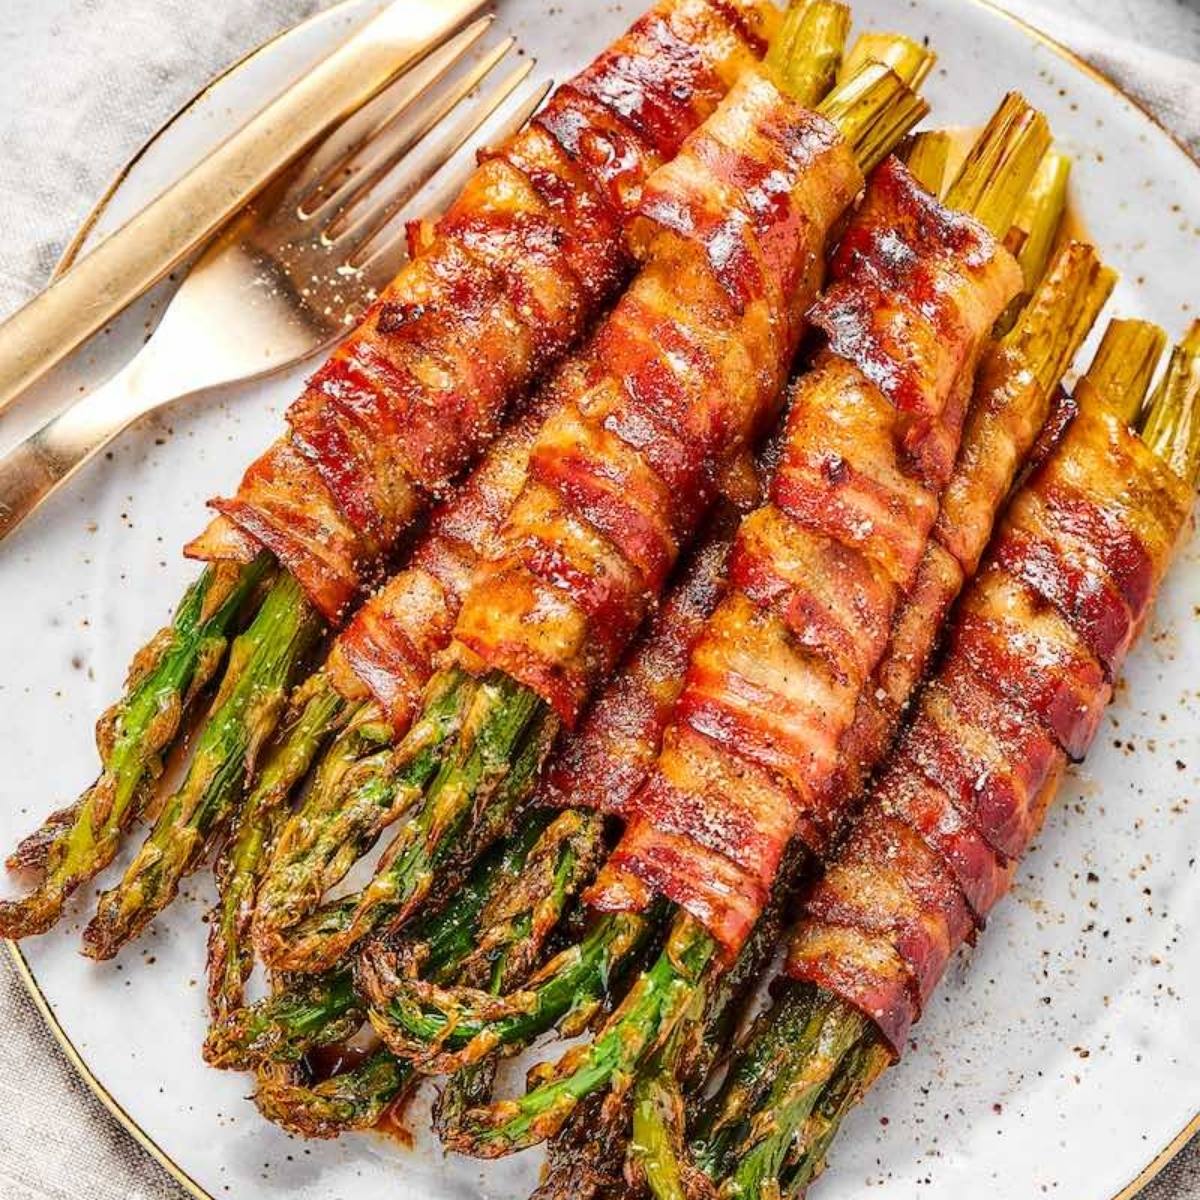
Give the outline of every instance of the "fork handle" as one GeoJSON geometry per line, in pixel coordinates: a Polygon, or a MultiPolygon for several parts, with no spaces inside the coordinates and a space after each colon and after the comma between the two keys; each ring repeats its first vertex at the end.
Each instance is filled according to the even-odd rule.
{"type": "Polygon", "coordinates": [[[51,419],[20,442],[0,459],[0,541],[8,536],[23,520],[136,418],[143,409],[137,402],[134,370],[126,369],[71,407],[51,419]]]}

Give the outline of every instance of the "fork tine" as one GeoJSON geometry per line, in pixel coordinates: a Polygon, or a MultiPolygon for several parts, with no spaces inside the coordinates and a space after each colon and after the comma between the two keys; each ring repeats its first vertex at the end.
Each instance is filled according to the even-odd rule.
{"type": "MultiPolygon", "coordinates": [[[[426,106],[412,120],[400,121],[398,113],[354,158],[362,158],[350,169],[354,171],[353,177],[344,180],[315,207],[302,216],[315,216],[336,203],[339,212],[345,212],[420,142],[436,128],[460,103],[474,91],[516,44],[516,39],[510,36],[495,47],[461,79],[426,106]]],[[[337,214],[329,212],[330,222],[328,232],[335,238],[334,221],[337,214]]]]}
{"type": "Polygon", "coordinates": [[[335,243],[352,233],[358,246],[362,246],[380,231],[412,198],[452,156],[456,154],[529,75],[537,63],[531,58],[513,69],[482,101],[463,112],[457,119],[444,125],[422,160],[398,188],[380,187],[356,198],[339,212],[322,233],[322,239],[328,243],[335,243]]]}
{"type": "Polygon", "coordinates": [[[357,125],[344,124],[327,139],[322,148],[336,154],[332,162],[321,161],[326,158],[319,150],[312,156],[297,187],[297,211],[302,218],[308,218],[344,187],[355,159],[382,134],[394,126],[413,104],[441,81],[451,69],[461,61],[484,35],[494,22],[494,14],[487,13],[428,54],[417,64],[394,81],[359,117],[357,125]]]}
{"type": "MultiPolygon", "coordinates": [[[[347,259],[347,265],[362,273],[369,287],[380,288],[391,278],[407,254],[407,239],[404,227],[392,228],[395,212],[386,220],[378,222],[347,259]]],[[[485,144],[499,144],[517,133],[538,110],[553,87],[553,79],[533,87],[525,99],[505,96],[488,116],[485,136],[476,140],[485,144]]],[[[421,211],[438,215],[451,204],[474,165],[473,156],[461,151],[448,160],[434,175],[434,186],[421,194],[421,211]]]]}

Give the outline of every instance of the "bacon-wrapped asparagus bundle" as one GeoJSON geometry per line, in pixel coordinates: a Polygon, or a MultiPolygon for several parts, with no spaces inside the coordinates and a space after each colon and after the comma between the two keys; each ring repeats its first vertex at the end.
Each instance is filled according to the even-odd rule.
{"type": "Polygon", "coordinates": [[[573,1053],[525,1098],[469,1113],[450,1144],[485,1156],[503,1153],[553,1134],[581,1098],[634,1071],[692,1000],[700,973],[732,958],[770,890],[785,847],[797,828],[825,837],[834,817],[806,803],[830,763],[778,729],[780,715],[807,720],[818,748],[852,721],[857,697],[885,646],[892,613],[911,585],[956,452],[976,364],[994,322],[1020,286],[1019,268],[989,230],[1005,232],[1048,144],[1045,122],[1017,97],[1010,97],[982,136],[949,194],[952,208],[939,204],[893,159],[880,169],[834,260],[834,283],[814,312],[829,345],[794,391],[783,457],[768,504],[743,522],[733,553],[730,590],[692,652],[684,688],[657,764],[635,799],[622,841],[591,891],[594,904],[610,910],[644,910],[657,893],[700,913],[713,932],[686,913],[675,920],[661,957],[641,976],[594,1042],[573,1053]],[[826,727],[817,736],[814,700],[823,705],[826,727]],[[788,632],[787,613],[795,614],[797,633],[788,632]],[[985,213],[987,224],[961,210],[985,213]],[[731,856],[718,863],[718,844],[731,856]]]}
{"type": "MultiPolygon", "coordinates": [[[[546,966],[521,992],[501,1000],[459,989],[422,984],[398,974],[386,949],[373,955],[364,981],[376,1005],[371,1020],[393,1046],[428,1070],[453,1070],[497,1042],[508,1045],[569,1010],[553,1008],[550,998],[577,1011],[602,995],[615,960],[602,951],[610,937],[624,946],[630,941],[627,914],[600,925],[577,950],[546,966]],[[573,989],[563,992],[562,976],[571,976],[573,989]]],[[[977,412],[968,426],[965,473],[991,492],[993,511],[1045,415],[1051,394],[1111,288],[1111,276],[1101,270],[1091,249],[1074,244],[1066,250],[1015,334],[987,354],[976,395],[977,412]]],[[[681,686],[689,645],[696,635],[689,629],[687,644],[669,639],[662,649],[649,641],[644,656],[656,670],[642,671],[636,659],[630,675],[595,707],[582,736],[549,772],[551,798],[580,809],[622,813],[656,757],[663,730],[681,686]]],[[[922,631],[903,618],[896,626],[908,634],[897,654],[910,656],[922,631]]],[[[923,598],[943,577],[931,564],[923,566],[918,596],[923,598]]],[[[890,656],[878,674],[894,691],[901,681],[890,656]]],[[[1050,200],[1044,222],[1056,226],[1062,205],[1050,200]]],[[[936,628],[924,630],[924,639],[931,642],[936,628]]],[[[875,720],[871,732],[881,734],[881,720],[875,720]]],[[[883,751],[863,744],[862,754],[883,751]]],[[[956,476],[951,497],[962,490],[956,476]]],[[[889,710],[899,710],[899,697],[889,710]]]]}
{"type": "MultiPolygon", "coordinates": [[[[217,1013],[240,1003],[242,982],[252,960],[245,930],[258,899],[263,930],[275,924],[275,910],[308,895],[314,904],[332,881],[369,846],[390,814],[370,797],[362,804],[342,804],[338,787],[342,773],[330,767],[283,829],[268,886],[261,898],[255,897],[266,844],[270,843],[291,786],[306,772],[321,743],[312,734],[352,720],[354,728],[331,758],[339,762],[400,739],[407,730],[433,670],[434,656],[448,644],[463,597],[480,562],[496,553],[499,527],[525,481],[530,451],[541,425],[564,399],[565,387],[552,385],[542,389],[525,416],[494,445],[478,470],[434,516],[430,529],[412,555],[409,566],[366,602],[336,641],[325,668],[299,689],[294,717],[240,814],[236,832],[219,868],[221,906],[210,932],[210,994],[217,1013]]],[[[846,8],[829,0],[820,0],[796,11],[773,46],[771,61],[784,63],[793,88],[809,103],[816,103],[831,84],[849,20],[846,8]]],[[[921,63],[929,56],[902,38],[898,48],[921,63]]]]}
{"type": "MultiPolygon", "coordinates": [[[[579,731],[568,740],[543,779],[542,802],[576,805],[565,817],[572,835],[553,837],[553,825],[524,874],[510,883],[506,913],[537,914],[523,929],[502,912],[476,934],[477,955],[511,963],[514,938],[525,956],[538,947],[602,849],[602,826],[592,812],[621,812],[652,763],[682,681],[689,647],[718,599],[731,532],[730,514],[722,518],[626,666],[591,709],[579,731]]],[[[426,1070],[449,1070],[477,1061],[491,1045],[520,1042],[567,1014],[573,1022],[590,1011],[630,954],[645,941],[651,923],[611,917],[586,950],[557,957],[518,993],[494,999],[495,976],[486,991],[411,973],[421,956],[409,948],[381,951],[372,965],[372,991],[386,993],[386,1008],[371,1015],[393,1046],[426,1070]]],[[[986,418],[972,418],[967,438],[985,445],[991,425],[1002,420],[1011,431],[1020,457],[1032,439],[1053,389],[1106,297],[1111,281],[1088,249],[1075,245],[1064,252],[1019,329],[988,355],[974,405],[986,418]]],[[[216,1024],[207,1051],[211,1061],[224,1066],[248,1065],[256,1057],[254,1043],[277,1022],[279,1044],[294,1047],[293,1013],[313,1014],[313,990],[328,998],[324,1025],[338,1036],[347,1011],[360,1014],[345,970],[332,979],[300,989],[293,1001],[274,999],[216,1024]]],[[[714,1055],[734,999],[758,971],[760,957],[747,951],[705,999],[707,1037],[675,1036],[673,1062],[684,1056],[701,1079],[705,1055],[714,1055]]],[[[1049,241],[1061,218],[1063,196],[1046,194],[1025,203],[1016,223],[1049,241]]],[[[565,1194],[580,1186],[579,1156],[590,1152],[586,1137],[571,1155],[565,1194]]],[[[774,939],[767,928],[759,928],[754,943],[768,952],[774,939]]],[[[448,1090],[467,1090],[463,1071],[450,1081],[448,1090]]],[[[312,1022],[304,1034],[319,1034],[323,1022],[312,1022]]],[[[361,1081],[371,1089],[375,1072],[363,1072],[361,1081]]],[[[273,1095],[294,1086],[266,1084],[273,1095]]]]}
{"type": "Polygon", "coordinates": [[[1165,383],[1138,416],[1156,354],[1146,358],[1141,349],[1156,340],[1132,322],[1116,329],[1076,396],[1078,412],[1057,447],[1018,493],[979,573],[956,611],[945,657],[924,690],[897,752],[872,790],[872,802],[826,874],[808,896],[789,951],[787,989],[759,1026],[701,1133],[700,1161],[729,1197],[800,1195],[817,1170],[843,1116],[888,1063],[897,1056],[952,953],[976,931],[1008,886],[1069,762],[1087,752],[1126,654],[1143,625],[1189,515],[1200,461],[1200,324],[1176,350],[1165,383]]]}
{"type": "MultiPolygon", "coordinates": [[[[797,102],[770,66],[748,72],[643,199],[643,235],[655,244],[647,263],[564,381],[570,401],[543,427],[530,454],[529,478],[501,531],[506,551],[480,575],[463,604],[446,668],[429,684],[431,697],[454,696],[462,719],[420,804],[392,842],[372,880],[357,899],[322,908],[262,946],[269,965],[287,971],[325,970],[375,929],[405,922],[449,866],[470,859],[501,832],[511,815],[488,798],[523,739],[559,720],[570,725],[656,602],[679,551],[694,534],[726,465],[741,458],[777,410],[787,370],[822,271],[825,240],[862,185],[862,174],[925,109],[891,70],[871,64],[814,111],[797,102]]],[[[351,788],[382,788],[398,798],[411,783],[412,735],[355,776],[351,788]]]]}
{"type": "Polygon", "coordinates": [[[100,777],[74,807],[55,814],[10,860],[14,866],[42,869],[45,878],[28,899],[0,904],[0,934],[15,938],[46,930],[58,918],[66,896],[112,861],[122,833],[146,795],[179,729],[183,710],[219,669],[239,619],[255,618],[239,637],[185,784],[166,806],[130,889],[109,899],[87,945],[90,953],[107,955],[145,915],[166,903],[234,802],[255,752],[277,723],[288,682],[327,622],[336,624],[416,518],[493,436],[505,408],[573,343],[616,290],[632,262],[625,234],[645,181],[708,115],[778,27],[779,14],[767,0],[662,0],[592,64],[557,92],[533,123],[485,158],[460,195],[356,330],[315,376],[288,415],[289,432],[249,469],[235,498],[215,503],[222,514],[187,552],[211,563],[166,628],[134,660],[125,695],[99,723],[100,777]],[[128,917],[132,891],[141,901],[128,917]]]}

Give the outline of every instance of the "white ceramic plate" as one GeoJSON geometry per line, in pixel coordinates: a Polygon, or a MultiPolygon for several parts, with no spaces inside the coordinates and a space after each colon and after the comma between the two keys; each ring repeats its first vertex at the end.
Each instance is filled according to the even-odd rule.
{"type": "MultiPolygon", "coordinates": [[[[1010,902],[1000,910],[977,950],[954,969],[915,1035],[918,1045],[846,1125],[818,1194],[825,1200],[849,1199],[871,1183],[899,1197],[1106,1200],[1138,1186],[1180,1142],[1200,1109],[1200,864],[1200,699],[1200,642],[1193,635],[1200,566],[1195,545],[1181,556],[1093,755],[1070,779],[1010,902]]],[[[298,371],[264,385],[208,396],[141,423],[67,492],[0,548],[0,741],[4,764],[0,845],[8,847],[50,808],[75,795],[94,773],[93,720],[119,690],[129,654],[163,621],[194,570],[176,548],[205,523],[204,499],[234,487],[244,463],[273,437],[302,376],[298,371]]],[[[537,1177],[538,1152],[496,1164],[444,1157],[423,1133],[423,1105],[413,1110],[414,1150],[371,1135],[306,1146],[259,1119],[242,1076],[208,1070],[198,1056],[204,1028],[202,915],[212,898],[210,881],[198,875],[181,900],[114,964],[97,966],[75,953],[93,892],[78,897],[61,929],[22,947],[31,985],[92,1083],[155,1155],[197,1196],[342,1200],[525,1196],[537,1177]]],[[[1048,113],[1060,141],[1076,159],[1075,196],[1087,229],[1123,277],[1113,308],[1154,319],[1178,335],[1200,297],[1194,267],[1200,247],[1200,171],[1173,141],[1113,88],[1027,29],[987,7],[962,0],[856,0],[857,21],[930,38],[942,57],[928,88],[936,123],[978,123],[1008,88],[1019,88],[1048,113]]],[[[271,44],[218,82],[149,146],[121,179],[88,238],[112,228],[373,8],[367,0],[352,0],[271,44]]],[[[500,0],[501,20],[547,73],[563,79],[627,24],[641,4],[500,0]]],[[[133,350],[154,312],[149,300],[65,369],[45,392],[45,404],[106,376],[133,350]]]]}

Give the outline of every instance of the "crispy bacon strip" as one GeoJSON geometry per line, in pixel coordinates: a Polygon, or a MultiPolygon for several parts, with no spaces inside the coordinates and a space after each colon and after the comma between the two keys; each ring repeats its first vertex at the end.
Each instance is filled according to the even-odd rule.
{"type": "Polygon", "coordinates": [[[691,653],[684,689],[657,765],[634,801],[625,835],[588,897],[601,909],[641,908],[655,890],[693,913],[730,953],[736,952],[764,904],[786,844],[796,835],[819,854],[838,825],[848,796],[833,786],[843,737],[854,727],[859,701],[889,645],[895,614],[916,585],[936,587],[945,552],[923,572],[927,543],[953,462],[976,364],[993,323],[1021,283],[1015,263],[977,222],[941,207],[893,160],[879,170],[833,264],[833,283],[815,312],[830,344],[794,392],[785,449],[768,504],[743,521],[731,557],[730,590],[691,653]]]}
{"type": "Polygon", "coordinates": [[[709,534],[692,555],[679,579],[616,675],[590,707],[580,725],[551,762],[538,796],[541,802],[555,807],[584,808],[621,816],[652,766],[681,689],[691,649],[724,592],[729,555],[737,525],[737,511],[730,505],[723,505],[710,521],[709,534]]]}
{"type": "Polygon", "coordinates": [[[1081,408],[1060,444],[1017,496],[979,577],[964,596],[946,654],[874,795],[872,805],[810,897],[789,951],[788,975],[828,988],[872,1018],[897,1056],[954,950],[968,938],[1009,886],[1016,864],[1034,836],[1069,758],[1079,758],[1092,742],[1125,651],[1143,623],[1191,509],[1192,492],[1113,412],[1098,404],[1081,408]]]}
{"type": "MultiPolygon", "coordinates": [[[[505,554],[485,569],[463,605],[450,655],[470,670],[500,669],[538,692],[571,727],[595,684],[610,672],[662,591],[668,573],[714,497],[722,470],[746,449],[774,416],[802,328],[802,315],[820,285],[825,239],[863,183],[851,149],[832,124],[782,93],[764,70],[750,69],[667,169],[677,201],[646,265],[597,333],[574,384],[574,395],[542,427],[530,457],[529,480],[504,526],[505,554]],[[718,211],[726,232],[715,242],[708,234],[718,211]]],[[[644,217],[648,226],[658,220],[650,203],[644,217]]]]}
{"type": "Polygon", "coordinates": [[[632,258],[624,235],[648,176],[675,153],[764,46],[779,17],[767,0],[662,0],[591,64],[562,88],[527,128],[483,159],[460,195],[361,323],[315,375],[288,414],[289,431],[248,469],[234,497],[212,502],[221,515],[186,550],[193,557],[246,559],[265,545],[295,575],[323,616],[336,624],[414,520],[494,438],[508,405],[577,340],[626,275],[632,258]]]}

